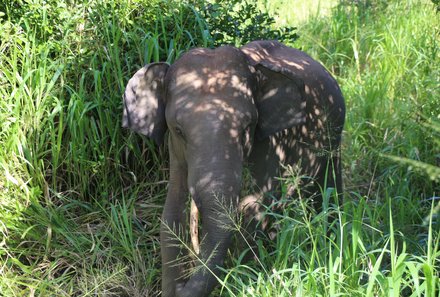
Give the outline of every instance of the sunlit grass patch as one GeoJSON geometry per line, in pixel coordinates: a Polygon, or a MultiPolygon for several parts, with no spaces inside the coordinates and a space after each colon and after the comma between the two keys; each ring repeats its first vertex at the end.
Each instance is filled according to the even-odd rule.
{"type": "Polygon", "coordinates": [[[278,236],[274,242],[259,246],[259,261],[254,263],[239,263],[226,275],[228,290],[235,292],[231,296],[248,296],[252,294],[256,296],[330,296],[338,295],[349,296],[400,296],[404,295],[423,296],[435,296],[438,291],[438,272],[440,251],[439,246],[439,235],[432,223],[434,216],[433,207],[429,215],[429,223],[423,227],[427,237],[423,245],[409,247],[404,234],[396,231],[391,215],[395,206],[389,199],[384,207],[382,216],[388,216],[388,222],[375,221],[368,216],[375,212],[376,205],[365,198],[359,197],[358,201],[353,200],[345,203],[343,209],[330,208],[319,214],[305,215],[297,210],[303,208],[294,201],[280,221],[278,236]],[[339,219],[332,224],[330,233],[325,232],[324,221],[329,212],[335,212],[339,219]]]}
{"type": "Polygon", "coordinates": [[[271,1],[265,0],[267,1],[260,1],[262,5],[266,6],[268,9],[268,11],[274,15],[279,25],[286,25],[286,24],[299,26],[311,19],[318,17],[323,17],[331,15],[331,9],[337,5],[338,1],[334,0],[327,1],[317,0],[279,0],[271,1]]]}

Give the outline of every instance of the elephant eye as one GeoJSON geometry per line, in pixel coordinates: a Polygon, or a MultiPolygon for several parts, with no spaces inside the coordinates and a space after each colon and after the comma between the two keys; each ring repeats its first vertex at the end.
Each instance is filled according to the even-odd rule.
{"type": "Polygon", "coordinates": [[[184,135],[183,130],[182,132],[181,128],[177,127],[175,127],[175,133],[180,136],[183,137],[184,135]]]}

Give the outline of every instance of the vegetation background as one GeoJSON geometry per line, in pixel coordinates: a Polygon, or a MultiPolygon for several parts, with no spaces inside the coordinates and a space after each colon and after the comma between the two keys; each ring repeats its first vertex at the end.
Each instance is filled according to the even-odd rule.
{"type": "MultiPolygon", "coordinates": [[[[166,148],[157,148],[148,140],[121,128],[121,96],[128,80],[138,68],[152,61],[173,61],[189,48],[197,46],[214,46],[226,43],[240,45],[252,39],[275,38],[305,51],[324,64],[340,83],[348,105],[343,148],[344,159],[345,203],[341,208],[326,204],[322,213],[307,212],[303,201],[291,201],[284,215],[278,218],[280,234],[276,241],[267,241],[259,247],[258,262],[242,264],[239,257],[230,257],[228,271],[216,295],[230,296],[439,296],[440,251],[439,247],[440,175],[440,27],[437,1],[405,0],[318,1],[314,0],[205,1],[125,0],[5,0],[0,3],[0,296],[156,296],[160,293],[159,220],[165,194],[168,171],[166,148]],[[332,225],[326,224],[330,212],[339,219],[332,225]]],[[[284,183],[295,183],[298,177],[293,173],[284,183]]]]}

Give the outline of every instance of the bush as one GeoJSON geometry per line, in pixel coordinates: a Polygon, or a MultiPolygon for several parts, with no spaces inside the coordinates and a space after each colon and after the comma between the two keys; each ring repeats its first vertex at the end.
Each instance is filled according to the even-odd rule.
{"type": "Polygon", "coordinates": [[[440,12],[440,0],[432,0],[433,4],[436,6],[437,12],[440,12]]]}
{"type": "Polygon", "coordinates": [[[201,1],[198,5],[198,9],[203,17],[207,22],[210,29],[210,33],[215,46],[226,44],[238,46],[245,44],[251,41],[264,39],[269,40],[278,40],[284,42],[291,43],[298,38],[295,27],[276,27],[274,18],[267,13],[260,10],[255,2],[238,0],[224,1],[216,0],[211,3],[205,4],[201,1]]]}

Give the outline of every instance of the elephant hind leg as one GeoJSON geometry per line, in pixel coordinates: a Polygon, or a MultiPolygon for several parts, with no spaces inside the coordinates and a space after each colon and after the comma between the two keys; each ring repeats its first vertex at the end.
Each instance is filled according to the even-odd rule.
{"type": "Polygon", "coordinates": [[[343,189],[342,179],[341,162],[340,153],[336,151],[335,155],[330,158],[326,158],[322,161],[320,169],[315,181],[315,192],[313,195],[313,206],[317,212],[321,212],[324,206],[326,208],[332,204],[337,205],[342,205],[343,189]],[[333,191],[329,192],[330,189],[333,189],[333,191]],[[329,204],[327,205],[323,205],[324,203],[329,204]]]}

